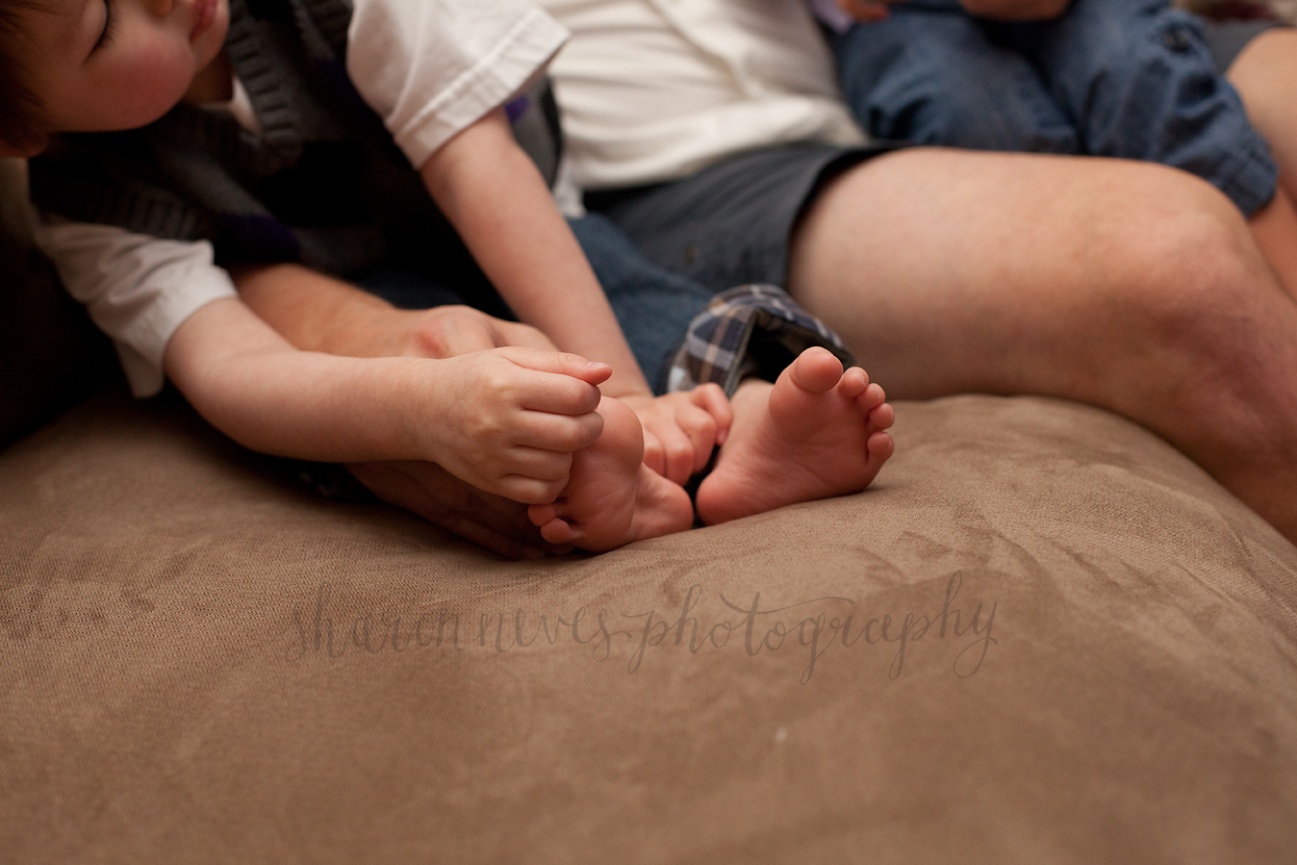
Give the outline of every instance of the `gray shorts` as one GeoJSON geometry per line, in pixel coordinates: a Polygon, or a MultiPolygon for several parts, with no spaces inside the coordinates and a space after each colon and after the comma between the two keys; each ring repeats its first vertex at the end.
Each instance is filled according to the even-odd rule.
{"type": "MultiPolygon", "coordinates": [[[[636,243],[652,262],[691,278],[718,292],[743,283],[787,284],[789,239],[798,219],[823,185],[841,172],[868,159],[909,145],[891,142],[876,142],[855,149],[812,144],[779,147],[740,154],[677,182],[587,195],[587,206],[612,218],[636,243]]],[[[1226,70],[1249,40],[1275,23],[1250,21],[1207,24],[1207,38],[1218,67],[1226,70]]]]}
{"type": "Polygon", "coordinates": [[[898,145],[879,144],[861,148],[845,148],[817,145],[790,146],[750,152],[705,169],[681,181],[587,196],[587,206],[616,222],[653,263],[693,279],[717,292],[746,283],[787,285],[788,243],[793,226],[820,186],[841,171],[898,145]]]}

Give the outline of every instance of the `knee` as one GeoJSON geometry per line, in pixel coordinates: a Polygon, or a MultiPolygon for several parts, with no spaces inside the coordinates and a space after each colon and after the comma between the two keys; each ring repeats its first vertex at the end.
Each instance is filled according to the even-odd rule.
{"type": "Polygon", "coordinates": [[[1273,405],[1282,371],[1276,341],[1292,312],[1273,276],[1249,240],[1244,224],[1227,200],[1204,183],[1205,194],[1184,196],[1197,201],[1198,209],[1161,213],[1159,224],[1144,223],[1142,232],[1131,234],[1119,278],[1103,296],[1107,309],[1099,328],[1112,326],[1111,342],[1098,332],[1090,348],[1099,358],[1104,391],[1120,393],[1119,408],[1134,417],[1161,419],[1155,427],[1181,444],[1202,437],[1204,395],[1208,395],[1218,427],[1208,438],[1246,437],[1258,441],[1274,436],[1273,405]]]}
{"type": "Polygon", "coordinates": [[[1197,376],[1234,382],[1251,367],[1267,303],[1277,298],[1281,289],[1252,241],[1246,225],[1230,201],[1209,184],[1168,169],[1162,169],[1174,183],[1166,184],[1166,197],[1128,225],[1129,238],[1122,242],[1119,257],[1123,278],[1118,280],[1114,299],[1142,347],[1140,354],[1150,360],[1194,371],[1197,376]]]}

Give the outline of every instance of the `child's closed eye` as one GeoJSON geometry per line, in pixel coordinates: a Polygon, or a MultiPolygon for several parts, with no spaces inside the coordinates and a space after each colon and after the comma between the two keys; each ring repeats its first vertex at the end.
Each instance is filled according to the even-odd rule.
{"type": "Polygon", "coordinates": [[[105,7],[104,25],[100,35],[93,48],[92,54],[97,52],[108,46],[111,42],[115,34],[115,17],[113,14],[113,0],[103,0],[105,7]]]}

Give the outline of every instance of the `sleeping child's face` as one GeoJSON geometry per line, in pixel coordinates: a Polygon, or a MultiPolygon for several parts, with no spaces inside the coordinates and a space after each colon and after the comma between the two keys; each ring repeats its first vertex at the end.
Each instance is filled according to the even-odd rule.
{"type": "Polygon", "coordinates": [[[27,58],[33,87],[52,132],[95,132],[134,128],[150,124],[183,100],[205,73],[213,72],[229,26],[228,0],[46,0],[47,11],[32,12],[27,16],[30,53],[27,58]]]}

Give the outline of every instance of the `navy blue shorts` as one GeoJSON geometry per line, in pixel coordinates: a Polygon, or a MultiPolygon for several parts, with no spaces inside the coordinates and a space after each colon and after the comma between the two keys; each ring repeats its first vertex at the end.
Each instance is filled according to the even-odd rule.
{"type": "Polygon", "coordinates": [[[1265,141],[1250,124],[1240,98],[1221,73],[1263,24],[1211,25],[1163,0],[1074,0],[1062,16],[1045,22],[1002,22],[970,17],[956,0],[913,0],[897,6],[884,22],[851,28],[833,39],[844,95],[861,125],[876,138],[969,149],[1105,156],[1155,162],[1189,171],[1218,187],[1248,217],[1272,200],[1278,172],[1265,141]]]}

